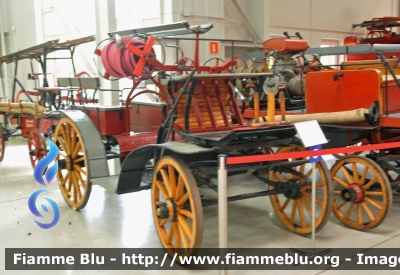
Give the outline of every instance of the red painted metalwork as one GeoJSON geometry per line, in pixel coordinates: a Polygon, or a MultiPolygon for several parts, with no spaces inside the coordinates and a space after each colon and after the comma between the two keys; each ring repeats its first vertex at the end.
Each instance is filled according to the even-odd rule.
{"type": "Polygon", "coordinates": [[[141,77],[146,78],[150,77],[154,70],[147,62],[145,58],[148,55],[155,56],[155,52],[152,48],[155,38],[150,36],[146,44],[144,41],[132,38],[122,37],[121,42],[122,46],[117,46],[115,41],[112,41],[106,45],[100,53],[103,64],[108,75],[119,78],[126,77],[141,77]],[[145,65],[150,67],[149,71],[144,71],[145,65]]]}
{"type": "MultiPolygon", "coordinates": [[[[122,45],[127,45],[124,47],[117,47],[115,41],[112,41],[104,46],[103,50],[96,50],[95,53],[100,56],[107,75],[119,78],[126,77],[131,77],[150,78],[155,69],[167,71],[179,71],[182,64],[178,65],[164,65],[156,59],[154,50],[152,48],[156,39],[152,36],[149,36],[147,42],[145,43],[141,40],[124,37],[122,39],[122,45]]],[[[220,66],[199,66],[199,40],[195,40],[195,53],[193,65],[186,65],[184,66],[194,68],[199,72],[222,72],[227,70],[232,66],[234,66],[238,63],[236,59],[228,61],[220,66]]],[[[198,38],[198,34],[195,35],[198,38]]]]}
{"type": "MultiPolygon", "coordinates": [[[[221,110],[224,110],[225,107],[221,97],[221,94],[219,86],[218,86],[216,81],[214,81],[214,87],[215,93],[217,97],[219,106],[221,110]]],[[[227,116],[226,112],[222,112],[224,122],[227,127],[229,124],[228,116],[227,116]]],[[[236,101],[232,99],[231,101],[235,101],[236,104],[236,101]]]]}
{"type": "Polygon", "coordinates": [[[55,126],[56,125],[58,121],[53,121],[49,119],[41,118],[39,120],[39,129],[41,133],[47,133],[51,132],[51,129],[53,122],[55,126]]]}
{"type": "Polygon", "coordinates": [[[105,108],[88,107],[80,109],[84,112],[89,116],[95,125],[101,135],[120,135],[124,133],[129,133],[130,131],[125,132],[126,123],[130,128],[129,121],[129,112],[127,116],[123,107],[109,108],[105,108]]]}
{"type": "MultiPolygon", "coordinates": [[[[211,121],[213,128],[218,128],[216,121],[211,105],[211,101],[209,95],[208,95],[206,86],[204,81],[201,81],[200,86],[201,84],[200,90],[201,88],[202,95],[206,104],[206,107],[209,115],[211,119],[211,121]]],[[[220,109],[223,110],[224,110],[224,106],[221,106],[220,104],[220,109]]],[[[220,98],[220,94],[217,95],[218,101],[220,98]]],[[[222,113],[224,113],[223,111],[222,113]]]]}
{"type": "MultiPolygon", "coordinates": [[[[307,41],[300,39],[275,38],[274,38],[266,40],[263,44],[263,47],[266,48],[274,49],[279,52],[303,52],[307,50],[308,46],[308,45],[307,41]]],[[[272,50],[266,49],[264,49],[264,52],[268,53],[272,50]]]]}
{"type": "Polygon", "coordinates": [[[158,131],[159,127],[163,122],[162,114],[162,110],[163,106],[161,104],[155,105],[157,104],[150,104],[138,102],[131,102],[130,106],[132,107],[130,110],[130,130],[134,132],[154,132],[158,131]]]}
{"type": "MultiPolygon", "coordinates": [[[[400,136],[398,135],[390,135],[386,134],[376,131],[375,131],[371,133],[371,139],[373,143],[382,144],[380,143],[396,142],[400,141],[400,136]]],[[[397,123],[397,127],[394,128],[399,128],[399,123],[397,123]]]]}
{"type": "MultiPolygon", "coordinates": [[[[138,86],[140,84],[141,80],[133,80],[133,84],[132,88],[129,93],[126,100],[125,105],[125,117],[128,118],[129,118],[129,107],[131,102],[134,97],[133,93],[138,86]]],[[[124,133],[130,133],[130,123],[127,119],[125,122],[124,133]]]]}
{"type": "Polygon", "coordinates": [[[365,21],[361,24],[357,24],[353,25],[353,27],[360,26],[366,27],[368,31],[367,38],[382,37],[390,37],[393,35],[392,28],[398,26],[400,26],[400,17],[383,17],[381,18],[374,18],[370,21],[365,21]]]}
{"type": "MultiPolygon", "coordinates": [[[[344,40],[344,45],[367,44],[400,44],[400,35],[393,32],[391,28],[400,26],[400,17],[382,17],[380,18],[374,18],[369,21],[365,21],[360,24],[353,24],[353,28],[356,27],[366,27],[368,33],[365,38],[359,38],[352,36],[346,37],[344,40]]],[[[347,60],[371,60],[376,58],[379,56],[376,54],[352,54],[347,56],[347,60]]],[[[388,58],[394,56],[400,57],[400,53],[393,52],[395,53],[387,53],[383,55],[388,58]]]]}
{"type": "Polygon", "coordinates": [[[30,131],[36,128],[37,128],[37,119],[32,117],[21,117],[21,135],[26,138],[29,136],[30,131]]]}
{"type": "Polygon", "coordinates": [[[144,94],[149,93],[154,94],[161,97],[164,102],[167,102],[168,100],[168,98],[164,95],[161,93],[149,90],[145,90],[141,91],[135,94],[134,96],[130,97],[130,102],[132,102],[134,98],[142,94],[144,94]]]}
{"type": "MultiPolygon", "coordinates": [[[[14,101],[12,101],[16,103],[20,102],[21,98],[21,96],[23,96],[25,94],[23,90],[20,90],[17,95],[14,101]]],[[[30,95],[36,96],[40,96],[41,94],[37,92],[29,91],[26,92],[30,95]]]]}
{"type": "MultiPolygon", "coordinates": [[[[205,128],[203,124],[203,120],[201,114],[201,113],[196,97],[197,93],[196,95],[195,93],[191,99],[191,107],[194,111],[194,114],[196,118],[198,125],[199,128],[203,129],[205,128]]],[[[190,119],[190,115],[189,114],[189,118],[186,119],[190,119]]]]}
{"type": "Polygon", "coordinates": [[[245,124],[245,122],[242,116],[239,108],[234,96],[232,88],[231,81],[230,80],[226,80],[225,82],[227,90],[228,90],[229,97],[233,100],[231,100],[231,105],[233,112],[237,119],[239,126],[244,126],[245,124]]]}
{"type": "Polygon", "coordinates": [[[243,164],[249,163],[262,162],[278,160],[287,159],[300,159],[313,156],[330,155],[345,153],[363,152],[366,151],[378,150],[394,148],[400,148],[400,142],[394,142],[392,143],[386,143],[380,144],[366,145],[351,147],[340,148],[336,148],[317,150],[313,150],[294,152],[275,154],[266,154],[246,156],[234,157],[229,157],[225,160],[227,165],[243,164]]]}
{"type": "MultiPolygon", "coordinates": [[[[324,71],[307,73],[306,78],[306,103],[307,113],[316,113],[333,112],[354,110],[360,108],[369,108],[375,101],[379,101],[381,106],[382,105],[381,76],[379,71],[373,70],[342,71],[336,70],[328,70],[324,71]],[[335,75],[337,79],[335,81],[335,75]]],[[[379,107],[381,115],[383,111],[383,106],[379,107]]]]}
{"type": "Polygon", "coordinates": [[[364,191],[362,187],[358,184],[353,183],[348,185],[347,189],[351,189],[355,192],[355,196],[353,200],[351,201],[354,203],[360,203],[364,198],[364,191]]]}
{"type": "MultiPolygon", "coordinates": [[[[400,113],[400,90],[396,83],[392,80],[386,83],[382,88],[383,111],[384,114],[399,113],[400,113]]],[[[399,127],[400,122],[399,120],[397,127],[399,127]]],[[[382,77],[383,80],[385,80],[385,77],[382,77]]]]}
{"type": "Polygon", "coordinates": [[[149,56],[155,56],[155,52],[152,48],[156,39],[152,36],[150,36],[147,40],[145,45],[144,46],[139,43],[139,45],[138,45],[134,43],[129,43],[126,45],[126,49],[134,54],[140,58],[137,63],[136,63],[134,68],[130,68],[134,70],[132,70],[132,75],[138,77],[150,77],[154,69],[150,70],[151,71],[147,73],[143,73],[143,70],[147,62],[146,57],[149,56]]]}
{"type": "Polygon", "coordinates": [[[399,117],[395,117],[381,116],[379,120],[379,126],[385,127],[389,127],[398,128],[400,127],[400,119],[399,117]]]}
{"type": "Polygon", "coordinates": [[[37,164],[47,153],[47,147],[44,138],[41,133],[37,128],[35,128],[30,131],[28,139],[28,147],[30,159],[32,167],[33,168],[35,168],[37,164]]]}
{"type": "Polygon", "coordinates": [[[120,156],[123,157],[127,156],[130,152],[139,147],[142,146],[150,144],[155,144],[157,140],[157,132],[151,132],[147,133],[134,133],[126,135],[114,135],[117,140],[119,145],[120,151],[120,156]]]}

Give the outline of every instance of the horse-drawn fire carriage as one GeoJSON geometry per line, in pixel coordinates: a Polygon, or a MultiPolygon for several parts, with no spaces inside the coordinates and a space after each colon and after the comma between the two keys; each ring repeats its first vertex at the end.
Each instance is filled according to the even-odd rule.
{"type": "MultiPolygon", "coordinates": [[[[106,70],[106,77],[130,77],[133,82],[133,88],[122,106],[98,106],[62,111],[54,133],[54,140],[60,151],[58,177],[62,194],[69,206],[76,210],[84,208],[89,198],[92,185],[96,184],[112,190],[119,194],[151,189],[152,203],[155,225],[162,244],[168,251],[187,256],[194,253],[193,249],[201,247],[203,231],[203,206],[216,204],[218,200],[200,196],[200,186],[218,191],[218,187],[213,181],[217,176],[217,155],[237,156],[263,154],[268,147],[289,145],[294,142],[296,133],[294,126],[287,123],[252,123],[243,117],[239,104],[235,99],[234,82],[238,79],[253,79],[249,87],[258,92],[269,92],[267,83],[273,83],[274,72],[250,72],[234,73],[235,58],[217,66],[199,65],[199,35],[210,30],[213,25],[190,26],[186,21],[168,25],[110,33],[110,42],[101,49],[96,50],[106,70]],[[185,34],[194,34],[196,49],[192,64],[187,66],[185,57],[177,57],[178,61],[173,65],[162,64],[155,55],[152,47],[156,40],[163,44],[163,40],[172,35],[174,40],[185,34]],[[158,90],[144,90],[139,93],[153,93],[161,100],[154,103],[143,103],[132,100],[139,94],[135,90],[141,81],[148,79],[156,86],[158,90]],[[117,175],[110,175],[107,164],[109,158],[120,158],[122,171],[117,175]],[[152,175],[150,181],[143,180],[146,173],[152,175]]],[[[306,235],[311,233],[311,166],[306,159],[254,163],[250,165],[228,166],[228,175],[232,176],[250,172],[267,186],[259,192],[229,197],[227,201],[232,201],[262,196],[269,196],[278,217],[287,228],[296,233],[306,235]]],[[[322,161],[316,165],[317,183],[316,231],[321,230],[328,220],[331,212],[333,191],[331,177],[326,164],[322,161]]]]}
{"type": "MultiPolygon", "coordinates": [[[[323,148],[332,148],[399,141],[399,126],[400,96],[399,67],[397,58],[388,58],[388,56],[396,56],[400,51],[399,45],[367,44],[322,48],[308,48],[304,41],[281,38],[267,41],[263,45],[279,45],[279,50],[286,54],[294,52],[302,52],[302,56],[313,55],[321,56],[326,55],[339,55],[352,56],[352,60],[343,62],[339,64],[311,64],[300,66],[292,60],[285,60],[280,75],[285,71],[300,69],[298,87],[304,99],[304,107],[286,112],[285,120],[293,123],[311,120],[318,120],[329,142],[323,148]],[[374,56],[373,59],[361,59],[374,56]]],[[[374,228],[382,223],[390,209],[392,201],[392,189],[399,191],[399,160],[398,149],[366,152],[367,156],[359,156],[355,154],[337,155],[339,158],[330,170],[333,181],[334,195],[333,211],[338,219],[346,225],[352,228],[362,230],[374,228]]],[[[272,97],[272,107],[288,100],[286,95],[290,89],[287,81],[275,93],[282,92],[282,97],[272,97]]],[[[273,114],[260,118],[260,121],[281,121],[281,115],[274,116],[273,114]]],[[[277,152],[304,150],[300,144],[293,144],[289,150],[285,147],[277,152]]],[[[243,116],[250,118],[260,111],[255,108],[246,110],[243,116]]]]}
{"type": "MultiPolygon", "coordinates": [[[[50,118],[48,111],[64,108],[65,104],[73,100],[73,95],[74,91],[79,93],[85,89],[94,89],[96,85],[92,85],[93,78],[57,78],[54,84],[58,84],[58,87],[49,87],[53,74],[48,72],[48,60],[55,59],[70,59],[71,61],[74,76],[81,76],[81,74],[77,74],[74,62],[74,56],[75,48],[84,43],[94,41],[94,36],[90,36],[62,42],[58,40],[48,41],[44,43],[0,57],[0,63],[14,64],[14,71],[11,101],[5,97],[0,99],[0,142],[0,162],[4,159],[6,141],[11,137],[21,136],[27,138],[28,142],[29,155],[32,167],[34,168],[39,160],[43,158],[47,153],[46,138],[52,135],[53,126],[56,124],[56,120],[50,118]],[[36,88],[27,90],[17,76],[20,60],[30,60],[31,71],[28,75],[28,79],[34,81],[36,88]],[[48,55],[57,51],[68,51],[69,57],[51,57],[48,55]],[[33,60],[37,61],[42,72],[36,72],[33,64],[33,60]],[[17,84],[20,88],[17,94],[17,84]],[[66,91],[64,96],[61,91],[66,91]],[[86,85],[90,82],[91,85],[86,85]]],[[[87,103],[89,99],[80,97],[82,103],[87,103]]]]}

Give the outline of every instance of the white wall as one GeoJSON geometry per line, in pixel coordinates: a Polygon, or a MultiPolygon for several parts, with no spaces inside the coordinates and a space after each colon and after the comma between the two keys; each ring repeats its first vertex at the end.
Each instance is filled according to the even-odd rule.
{"type": "Polygon", "coordinates": [[[365,36],[366,32],[365,28],[352,28],[352,24],[370,20],[375,17],[394,16],[399,16],[399,5],[398,0],[337,0],[333,1],[327,0],[304,0],[300,1],[292,0],[280,0],[278,1],[270,1],[270,9],[269,18],[270,34],[282,34],[285,30],[294,35],[295,32],[300,32],[305,39],[308,40],[310,46],[315,47],[320,46],[321,39],[330,38],[341,40],[350,35],[361,36],[365,36]]]}
{"type": "MultiPolygon", "coordinates": [[[[364,36],[367,30],[358,28],[353,29],[352,24],[378,17],[399,15],[399,0],[278,0],[147,0],[116,0],[117,30],[123,30],[187,20],[192,25],[198,24],[213,23],[215,27],[209,32],[201,37],[207,38],[246,39],[264,40],[287,31],[292,35],[296,32],[300,32],[309,42],[310,46],[319,46],[323,38],[337,39],[341,42],[348,35],[364,36]],[[239,10],[235,3],[241,8],[239,10]]],[[[3,16],[5,31],[10,33],[6,39],[8,53],[27,48],[51,39],[73,39],[88,35],[95,34],[95,12],[93,0],[73,0],[69,1],[57,0],[1,0],[0,6],[3,16]],[[45,33],[42,24],[42,3],[52,6],[62,15],[60,19],[66,27],[64,33],[54,34],[45,33]]],[[[93,57],[92,52],[94,45],[83,46],[84,50],[78,48],[77,62],[78,70],[88,68],[92,74],[97,72],[90,64],[93,57]]],[[[202,43],[200,53],[202,63],[212,57],[225,57],[225,46],[220,44],[220,55],[211,55],[208,51],[208,43],[202,43]]],[[[30,70],[27,60],[20,62],[20,71],[19,76],[28,88],[32,87],[33,83],[25,80],[27,74],[30,70]]],[[[194,53],[193,42],[182,43],[186,56],[192,58],[194,53]]],[[[168,56],[168,63],[174,62],[175,58],[173,51],[168,56]]],[[[10,76],[12,76],[13,65],[8,64],[7,68],[10,76]]],[[[247,48],[243,46],[238,52],[245,52],[247,48]]],[[[49,67],[56,70],[54,66],[49,67]]]]}
{"type": "MultiPolygon", "coordinates": [[[[40,13],[40,0],[27,1],[23,0],[3,0],[0,5],[3,14],[5,14],[4,21],[4,27],[8,34],[6,37],[6,44],[7,54],[31,47],[43,42],[43,36],[41,20],[38,20],[38,13],[40,13]]],[[[30,71],[30,64],[28,60],[23,60],[18,62],[18,77],[24,85],[26,89],[31,89],[36,85],[31,81],[27,81],[27,75],[30,71]]],[[[10,63],[5,66],[8,74],[8,82],[10,85],[8,91],[6,91],[7,97],[10,98],[12,93],[12,86],[14,73],[15,63],[10,63]]],[[[16,94],[20,89],[17,85],[16,94]]]]}

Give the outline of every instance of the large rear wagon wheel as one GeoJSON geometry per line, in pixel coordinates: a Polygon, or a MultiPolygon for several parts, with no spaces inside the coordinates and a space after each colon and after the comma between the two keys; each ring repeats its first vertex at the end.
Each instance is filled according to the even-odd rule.
{"type": "Polygon", "coordinates": [[[32,167],[33,168],[35,168],[37,164],[43,157],[47,155],[47,146],[44,137],[41,132],[37,129],[35,128],[30,131],[28,138],[28,145],[29,155],[32,167]]]}
{"type": "MultiPolygon", "coordinates": [[[[155,224],[161,243],[171,257],[176,253],[179,256],[193,255],[197,253],[196,249],[201,247],[203,232],[203,213],[201,200],[197,184],[192,173],[183,160],[178,157],[167,156],[160,159],[156,165],[154,170],[152,182],[152,205],[155,224]]],[[[176,257],[177,261],[180,258],[176,257]]]]}
{"type": "Polygon", "coordinates": [[[334,195],[333,212],[338,219],[348,227],[359,230],[365,230],[375,228],[383,222],[390,210],[392,202],[392,197],[391,186],[386,174],[381,167],[373,161],[365,157],[359,156],[358,157],[348,156],[335,163],[331,170],[334,186],[334,195]]]}
{"type": "Polygon", "coordinates": [[[1,124],[0,127],[0,163],[3,160],[5,152],[5,140],[3,135],[4,129],[1,124]]]}
{"type": "MultiPolygon", "coordinates": [[[[304,175],[309,179],[308,185],[305,180],[293,174],[284,172],[275,172],[271,170],[269,173],[269,179],[273,181],[278,181],[286,183],[292,180],[299,181],[302,186],[300,190],[288,190],[285,194],[271,195],[270,197],[272,205],[279,220],[291,231],[301,235],[309,235],[312,231],[312,223],[311,190],[312,164],[305,163],[291,169],[304,175]]],[[[315,216],[316,220],[315,224],[316,232],[320,231],[325,225],[329,219],[332,210],[333,194],[333,187],[331,177],[328,169],[324,161],[316,163],[316,199],[315,216]]],[[[303,146],[297,145],[280,148],[276,153],[283,153],[301,151],[307,150],[303,146]]],[[[271,185],[270,189],[275,189],[271,185]]]]}
{"type": "Polygon", "coordinates": [[[89,181],[88,170],[88,161],[84,143],[83,142],[81,134],[73,121],[69,118],[62,118],[58,123],[54,135],[54,142],[58,145],[60,152],[58,157],[59,165],[59,169],[57,173],[60,188],[63,196],[69,206],[75,210],[79,210],[85,207],[89,198],[91,190],[91,182],[89,181]]]}

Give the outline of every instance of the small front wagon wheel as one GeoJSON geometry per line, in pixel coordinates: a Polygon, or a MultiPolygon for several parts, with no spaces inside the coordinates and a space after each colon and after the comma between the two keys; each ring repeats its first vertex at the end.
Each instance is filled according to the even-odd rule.
{"type": "Polygon", "coordinates": [[[81,133],[75,123],[69,118],[62,118],[58,123],[54,135],[54,140],[59,148],[59,153],[57,160],[59,163],[59,168],[57,174],[61,192],[68,205],[75,210],[79,210],[85,207],[89,198],[91,190],[91,182],[89,181],[88,166],[88,160],[84,143],[82,139],[81,133]]]}
{"type": "MultiPolygon", "coordinates": [[[[180,256],[186,256],[196,254],[201,245],[203,233],[203,214],[200,196],[197,184],[189,168],[181,158],[174,156],[165,156],[159,160],[155,167],[152,182],[152,206],[156,229],[161,242],[164,247],[171,257],[175,255],[180,256]]],[[[179,262],[179,256],[175,259],[179,262]]]]}
{"type": "Polygon", "coordinates": [[[334,185],[334,195],[333,212],[338,219],[348,227],[359,230],[366,230],[374,228],[381,224],[387,216],[390,210],[392,202],[392,193],[390,183],[384,170],[377,164],[373,161],[365,157],[360,156],[356,157],[352,156],[347,156],[335,163],[331,169],[331,173],[334,185]]]}
{"type": "Polygon", "coordinates": [[[37,164],[41,159],[47,155],[47,147],[46,142],[43,135],[42,134],[39,130],[39,129],[35,128],[30,131],[28,138],[28,145],[29,155],[32,167],[33,168],[35,168],[37,164]]]}
{"type": "MultiPolygon", "coordinates": [[[[312,164],[308,163],[304,163],[292,168],[295,172],[283,171],[269,171],[269,178],[270,180],[287,184],[294,180],[299,182],[301,187],[286,190],[284,194],[272,195],[270,197],[272,205],[279,220],[292,232],[302,235],[309,235],[312,231],[312,213],[311,190],[312,164]],[[310,180],[308,184],[303,177],[301,178],[295,174],[300,173],[310,180]]],[[[316,167],[315,171],[316,175],[316,202],[315,224],[316,232],[320,231],[328,221],[331,214],[333,201],[333,186],[331,177],[328,169],[324,161],[316,162],[316,167]]],[[[283,147],[276,152],[278,153],[286,153],[306,150],[303,146],[297,145],[291,145],[293,146],[283,147]]],[[[275,189],[271,185],[269,189],[275,189]]]]}

